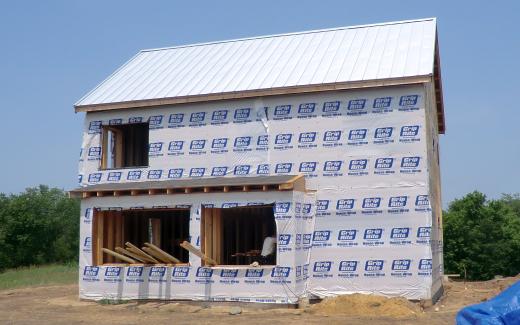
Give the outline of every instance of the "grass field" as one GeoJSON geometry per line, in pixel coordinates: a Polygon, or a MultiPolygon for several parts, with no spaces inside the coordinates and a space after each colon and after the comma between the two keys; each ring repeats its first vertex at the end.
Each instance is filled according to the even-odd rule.
{"type": "Polygon", "coordinates": [[[72,284],[78,282],[78,268],[77,264],[51,264],[53,265],[36,266],[13,269],[0,273],[0,290],[35,286],[39,286],[61,284],[72,284]]]}

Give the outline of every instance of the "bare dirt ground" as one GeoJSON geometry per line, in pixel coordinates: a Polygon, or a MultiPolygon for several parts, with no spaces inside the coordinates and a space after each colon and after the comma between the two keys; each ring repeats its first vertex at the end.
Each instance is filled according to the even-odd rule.
{"type": "Polygon", "coordinates": [[[230,315],[231,305],[199,304],[195,305],[178,302],[130,302],[117,305],[110,305],[78,300],[77,295],[78,290],[77,285],[38,287],[0,291],[0,324],[161,324],[264,324],[317,324],[325,322],[334,324],[453,324],[456,313],[464,306],[484,301],[494,296],[513,283],[520,280],[520,276],[513,278],[507,278],[482,282],[449,282],[445,284],[445,294],[433,307],[423,308],[417,303],[412,303],[402,299],[390,299],[357,295],[333,299],[301,309],[269,309],[265,310],[242,306],[240,315],[230,315]]]}

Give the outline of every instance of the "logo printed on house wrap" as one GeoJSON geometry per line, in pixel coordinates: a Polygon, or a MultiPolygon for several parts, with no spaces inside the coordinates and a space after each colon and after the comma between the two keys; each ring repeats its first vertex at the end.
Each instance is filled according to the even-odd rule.
{"type": "Polygon", "coordinates": [[[339,267],[338,270],[338,277],[347,278],[352,278],[359,277],[359,275],[357,272],[359,261],[356,261],[351,260],[347,261],[340,261],[339,267]]]}
{"type": "Polygon", "coordinates": [[[379,128],[376,128],[374,132],[374,138],[373,143],[376,144],[385,144],[394,143],[394,139],[392,138],[393,132],[394,127],[383,127],[379,128]]]}
{"type": "Polygon", "coordinates": [[[154,170],[149,170],[148,172],[147,179],[156,180],[161,179],[162,175],[162,170],[158,169],[154,170]]]}
{"type": "Polygon", "coordinates": [[[174,141],[170,141],[168,147],[168,155],[175,156],[185,155],[184,154],[183,149],[184,145],[184,141],[180,140],[176,140],[174,141]]]}
{"type": "Polygon", "coordinates": [[[304,119],[309,118],[313,118],[318,116],[315,113],[316,104],[314,103],[302,103],[304,104],[300,104],[298,108],[298,114],[297,118],[304,119]]]}
{"type": "Polygon", "coordinates": [[[185,127],[184,123],[184,113],[177,113],[173,114],[170,114],[168,122],[168,128],[178,128],[185,127]]]}
{"type": "Polygon", "coordinates": [[[331,261],[318,261],[314,263],[313,269],[313,273],[312,277],[315,278],[331,278],[334,276],[331,274],[331,270],[333,262],[331,261]]]}
{"type": "Polygon", "coordinates": [[[292,119],[291,112],[291,105],[279,105],[275,107],[273,114],[273,120],[283,120],[292,119]]]}
{"type": "Polygon", "coordinates": [[[421,259],[419,260],[418,269],[418,275],[421,276],[431,276],[432,272],[432,259],[421,259]]]}
{"type": "Polygon", "coordinates": [[[405,95],[400,97],[399,102],[399,111],[412,111],[419,110],[418,103],[419,95],[414,94],[412,95],[405,95]]]}
{"type": "Polygon", "coordinates": [[[90,173],[88,177],[88,182],[91,183],[97,183],[101,181],[102,173],[90,173]]]}
{"type": "Polygon", "coordinates": [[[163,115],[156,115],[148,117],[149,129],[159,129],[163,127],[162,125],[163,115]]]}
{"type": "Polygon", "coordinates": [[[378,158],[375,160],[374,169],[374,174],[377,175],[388,175],[395,174],[395,171],[392,169],[394,161],[394,158],[388,157],[381,157],[383,158],[378,158]]]}
{"type": "Polygon", "coordinates": [[[368,159],[354,159],[349,161],[349,168],[348,175],[351,176],[364,176],[368,175],[368,159]]]}
{"type": "Polygon", "coordinates": [[[382,210],[380,209],[381,205],[382,198],[380,197],[367,197],[369,198],[364,198],[362,204],[362,214],[372,215],[375,214],[382,214],[382,210]]]}
{"type": "Polygon", "coordinates": [[[390,239],[389,243],[392,245],[407,245],[412,243],[410,239],[409,240],[410,228],[408,227],[395,227],[397,228],[392,228],[390,235],[390,239]]]}
{"type": "Polygon", "coordinates": [[[250,117],[251,113],[251,108],[239,108],[234,110],[234,118],[233,123],[243,123],[250,122],[252,121],[250,117]]]}
{"type": "Polygon", "coordinates": [[[118,267],[108,266],[106,268],[105,266],[105,271],[104,275],[103,282],[115,283],[122,282],[122,267],[118,267]]]}
{"type": "Polygon", "coordinates": [[[174,266],[172,270],[172,277],[171,282],[176,283],[183,284],[187,284],[191,282],[191,281],[188,276],[189,276],[190,267],[188,266],[174,266]]]}
{"type": "Polygon", "coordinates": [[[200,167],[194,167],[190,169],[189,176],[192,177],[203,177],[205,173],[206,168],[200,167]]]}
{"type": "Polygon", "coordinates": [[[259,135],[257,139],[255,151],[267,151],[269,148],[269,139],[268,135],[259,135]]]}
{"type": "Polygon", "coordinates": [[[100,281],[99,276],[99,267],[95,266],[85,266],[83,272],[82,276],[82,280],[88,282],[98,282],[100,281]]]}
{"type": "Polygon", "coordinates": [[[336,204],[336,215],[342,216],[345,215],[353,215],[357,213],[354,209],[355,199],[339,199],[336,204]]]}
{"type": "Polygon", "coordinates": [[[292,251],[292,247],[290,246],[291,242],[291,234],[279,234],[277,244],[279,253],[280,252],[285,252],[292,251]]]}
{"type": "Polygon", "coordinates": [[[122,172],[109,172],[107,176],[107,181],[110,182],[119,182],[121,180],[122,172]]]}
{"type": "Polygon", "coordinates": [[[409,210],[407,207],[407,201],[408,197],[406,196],[393,196],[395,197],[390,197],[388,203],[388,213],[395,214],[400,214],[409,212],[409,210]]]}
{"type": "Polygon", "coordinates": [[[214,280],[212,280],[213,270],[212,268],[206,267],[202,267],[202,266],[197,268],[196,274],[196,278],[195,282],[198,283],[203,284],[214,283],[214,280]]]}
{"type": "Polygon", "coordinates": [[[211,176],[225,176],[227,172],[228,167],[224,166],[220,166],[222,167],[213,167],[212,169],[211,176]]]}
{"type": "Polygon", "coordinates": [[[343,162],[341,161],[325,161],[323,169],[323,176],[328,177],[336,177],[343,176],[341,169],[343,162]]]}
{"type": "Polygon", "coordinates": [[[265,283],[265,279],[263,279],[264,273],[264,269],[246,269],[244,283],[251,284],[263,284],[265,283]]]}
{"type": "Polygon", "coordinates": [[[353,99],[348,102],[347,111],[347,115],[352,116],[357,116],[367,114],[367,112],[365,109],[366,103],[366,99],[353,99]]]}
{"type": "Polygon", "coordinates": [[[130,170],[132,171],[128,171],[127,176],[127,180],[139,180],[141,177],[142,171],[140,170],[130,170]]]}
{"type": "Polygon", "coordinates": [[[418,142],[420,141],[419,132],[420,126],[418,125],[410,125],[406,126],[402,126],[400,130],[400,134],[399,142],[404,143],[409,143],[418,142]]]}
{"type": "Polygon", "coordinates": [[[97,147],[91,147],[88,149],[87,160],[90,161],[97,161],[101,159],[101,147],[95,146],[97,147]]]}
{"type": "Polygon", "coordinates": [[[191,127],[198,127],[206,125],[205,121],[205,117],[206,113],[204,112],[194,112],[190,114],[189,125],[191,127]]]}
{"type": "Polygon", "coordinates": [[[258,175],[268,175],[270,173],[270,169],[269,164],[260,164],[257,166],[256,173],[258,175]]]}
{"type": "Polygon", "coordinates": [[[347,145],[352,146],[357,146],[369,144],[368,143],[367,137],[368,129],[351,129],[348,134],[347,145]]]}
{"type": "Polygon", "coordinates": [[[333,245],[330,243],[331,237],[331,230],[316,230],[318,231],[314,231],[312,239],[312,246],[315,247],[329,247],[333,245]]]}
{"type": "Polygon", "coordinates": [[[89,124],[88,130],[88,134],[100,134],[102,129],[102,121],[91,121],[89,124]]]}
{"type": "Polygon", "coordinates": [[[369,229],[365,229],[364,235],[363,238],[364,239],[363,244],[365,246],[379,246],[384,245],[384,241],[382,241],[383,228],[371,228],[369,229]]]}
{"type": "Polygon", "coordinates": [[[290,219],[291,215],[289,214],[290,210],[291,204],[290,202],[276,202],[275,205],[275,219],[280,220],[286,219],[290,219]]]}
{"type": "Polygon", "coordinates": [[[168,176],[168,178],[173,179],[177,179],[182,178],[184,169],[182,168],[172,168],[174,169],[169,169],[168,176]]]}
{"type": "Polygon", "coordinates": [[[293,135],[289,133],[285,133],[281,134],[277,134],[275,137],[274,149],[277,150],[285,150],[292,149],[293,145],[291,144],[292,138],[293,135]]]}
{"type": "Polygon", "coordinates": [[[292,282],[289,280],[290,270],[291,268],[287,266],[276,266],[272,269],[271,274],[271,278],[270,282],[273,283],[283,284],[292,282]]]}
{"type": "Polygon", "coordinates": [[[287,174],[291,173],[292,167],[293,164],[291,163],[286,162],[284,163],[279,163],[275,165],[275,174],[287,174]]]}
{"type": "Polygon", "coordinates": [[[322,116],[325,117],[333,117],[342,115],[340,111],[340,101],[331,101],[329,102],[324,102],[322,110],[322,116]]]}
{"type": "Polygon", "coordinates": [[[125,282],[130,283],[140,283],[144,282],[143,273],[144,267],[140,266],[139,267],[135,266],[129,266],[126,273],[125,282]]]}
{"type": "Polygon", "coordinates": [[[329,216],[331,215],[331,212],[329,208],[330,206],[330,200],[323,199],[321,200],[317,200],[316,203],[316,217],[320,217],[329,216]]]}
{"type": "Polygon", "coordinates": [[[83,242],[83,246],[82,251],[86,253],[90,253],[92,249],[92,237],[85,237],[84,241],[83,242]]]}
{"type": "Polygon", "coordinates": [[[222,125],[230,123],[227,120],[228,114],[228,110],[217,110],[212,112],[211,121],[211,125],[222,125]]]}
{"type": "Polygon", "coordinates": [[[396,277],[401,277],[399,278],[412,276],[412,273],[410,272],[411,260],[409,259],[398,259],[392,261],[391,273],[391,276],[396,277]]]}
{"type": "Polygon", "coordinates": [[[93,210],[92,208],[86,208],[85,211],[83,220],[84,224],[90,224],[92,220],[93,210]]]}
{"type": "Polygon", "coordinates": [[[162,266],[152,266],[149,271],[148,278],[150,283],[160,283],[167,282],[166,275],[166,267],[162,266]]]}
{"type": "Polygon", "coordinates": [[[238,274],[238,269],[222,269],[220,272],[220,276],[219,283],[229,285],[234,285],[239,283],[238,278],[237,280],[238,274]]]}
{"type": "Polygon", "coordinates": [[[211,147],[211,151],[209,151],[213,154],[221,154],[226,153],[229,151],[227,147],[228,142],[228,138],[216,138],[212,140],[211,147]]]}
{"type": "Polygon", "coordinates": [[[318,176],[316,172],[317,170],[317,162],[315,161],[310,161],[306,162],[302,162],[300,163],[298,171],[301,173],[306,174],[304,175],[308,178],[313,178],[318,176]]]}
{"type": "Polygon", "coordinates": [[[249,174],[251,169],[251,165],[238,165],[234,167],[233,174],[237,176],[243,175],[247,175],[249,174]]]}
{"type": "Polygon", "coordinates": [[[324,133],[322,146],[325,147],[338,147],[343,145],[340,141],[342,133],[342,131],[340,130],[329,130],[324,133]]]}
{"type": "Polygon", "coordinates": [[[427,212],[431,211],[431,209],[428,195],[417,195],[416,199],[415,200],[415,211],[418,212],[427,212]]]}
{"type": "Polygon", "coordinates": [[[131,124],[138,123],[142,123],[143,119],[142,117],[137,116],[135,117],[131,117],[128,119],[128,123],[131,124]]]}
{"type": "Polygon", "coordinates": [[[189,151],[189,155],[199,155],[206,154],[206,151],[204,150],[206,145],[206,140],[202,139],[195,139],[197,140],[192,140],[190,143],[189,151]]]}
{"type": "Polygon", "coordinates": [[[338,235],[337,242],[337,246],[340,247],[351,247],[358,246],[358,244],[356,241],[357,234],[358,230],[354,229],[345,229],[343,230],[339,230],[338,235]]]}
{"type": "Polygon", "coordinates": [[[372,112],[375,113],[388,113],[393,111],[391,107],[392,97],[382,97],[378,98],[375,98],[373,102],[372,108],[372,112]]]}
{"type": "Polygon", "coordinates": [[[303,132],[299,134],[298,139],[298,148],[301,149],[305,149],[316,148],[317,146],[316,142],[317,136],[317,132],[303,132]]]}
{"type": "Polygon", "coordinates": [[[431,227],[427,226],[429,227],[418,227],[416,237],[416,243],[419,244],[425,244],[429,245],[431,240],[431,227]]]}
{"type": "Polygon", "coordinates": [[[420,173],[421,171],[420,166],[419,166],[421,158],[418,156],[411,156],[409,157],[404,157],[401,159],[400,172],[400,173],[405,174],[409,174],[420,173]]]}
{"type": "Polygon", "coordinates": [[[245,152],[252,151],[251,147],[251,136],[244,136],[240,137],[236,137],[234,141],[234,146],[233,151],[236,152],[245,152]]]}
{"type": "Polygon", "coordinates": [[[154,158],[152,157],[156,157],[163,156],[162,152],[163,142],[156,142],[152,143],[149,143],[148,150],[148,156],[154,158]]]}
{"type": "Polygon", "coordinates": [[[382,260],[367,260],[365,264],[365,269],[364,276],[367,277],[380,277],[385,276],[385,274],[383,270],[384,265],[384,261],[382,260]]]}

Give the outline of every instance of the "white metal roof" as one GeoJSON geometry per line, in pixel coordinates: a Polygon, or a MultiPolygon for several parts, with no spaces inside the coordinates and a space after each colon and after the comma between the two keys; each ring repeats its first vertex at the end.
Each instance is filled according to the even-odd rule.
{"type": "Polygon", "coordinates": [[[329,84],[433,75],[436,34],[436,18],[338,28],[190,45],[141,51],[75,104],[76,108],[97,105],[238,92],[302,86],[329,84]]]}

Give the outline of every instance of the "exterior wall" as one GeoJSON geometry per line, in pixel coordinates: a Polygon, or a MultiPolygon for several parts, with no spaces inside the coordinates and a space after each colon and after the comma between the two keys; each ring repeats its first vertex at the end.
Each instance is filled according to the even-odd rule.
{"type": "MultiPolygon", "coordinates": [[[[279,251],[291,252],[291,257],[282,259],[294,272],[295,284],[287,301],[306,294],[322,296],[359,292],[406,297],[410,299],[430,299],[432,292],[432,248],[430,234],[440,238],[441,231],[432,231],[432,215],[438,214],[437,203],[429,204],[433,193],[436,203],[440,196],[434,183],[438,177],[431,164],[435,156],[427,142],[427,133],[430,128],[427,109],[433,99],[422,85],[251,99],[180,105],[169,107],[87,113],[80,165],[80,185],[114,182],[127,182],[197,177],[290,174],[305,173],[308,190],[315,190],[312,195],[297,195],[292,199],[294,212],[293,241],[286,246],[279,245],[279,251]],[[149,168],[100,171],[100,125],[109,124],[111,120],[125,123],[133,121],[150,121],[149,168]],[[297,202],[301,208],[301,215],[297,210],[297,202]]],[[[105,206],[140,205],[131,198],[93,198],[83,202],[84,209],[105,206]]],[[[194,196],[185,196],[183,203],[192,206],[192,230],[199,227],[194,208],[202,203],[194,196]]],[[[228,294],[214,296],[194,294],[188,299],[233,299],[228,294]]],[[[236,202],[237,198],[227,196],[211,204],[236,202]]],[[[81,232],[85,239],[91,234],[90,226],[84,225],[81,232]]],[[[263,202],[254,192],[245,202],[263,202]]],[[[85,285],[84,296],[98,292],[85,285]]],[[[88,251],[83,258],[83,267],[90,265],[88,251]]],[[[437,269],[443,262],[437,258],[433,264],[437,269]]],[[[279,197],[271,197],[269,202],[281,202],[279,197]]],[[[249,293],[254,296],[255,288],[249,293]]]]}

